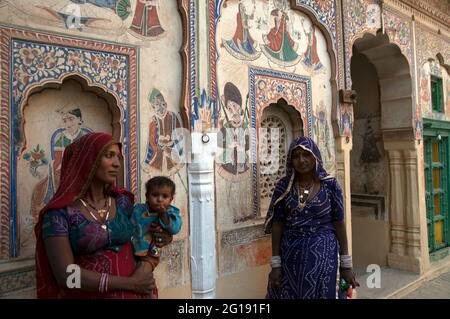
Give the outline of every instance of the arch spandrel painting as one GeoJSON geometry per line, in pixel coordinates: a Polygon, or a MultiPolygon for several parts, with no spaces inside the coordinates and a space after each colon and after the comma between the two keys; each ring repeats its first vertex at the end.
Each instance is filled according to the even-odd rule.
{"type": "MultiPolygon", "coordinates": [[[[281,98],[285,99],[301,116],[304,134],[321,140],[326,167],[333,173],[335,156],[334,152],[334,137],[331,124],[331,114],[332,94],[330,79],[332,74],[330,58],[325,37],[322,32],[304,12],[290,9],[290,1],[282,0],[261,1],[257,0],[228,0],[221,5],[221,15],[217,28],[218,57],[217,68],[219,97],[225,96],[227,84],[232,83],[238,90],[242,99],[241,108],[245,110],[245,95],[249,94],[248,111],[249,127],[257,130],[261,122],[264,109],[281,98]]],[[[234,220],[234,222],[258,217],[260,212],[257,204],[259,196],[258,191],[258,168],[257,159],[257,149],[252,147],[252,142],[257,146],[257,140],[251,141],[248,156],[251,161],[248,166],[242,165],[242,170],[247,173],[235,174],[232,180],[223,167],[219,167],[216,181],[219,185],[222,180],[232,181],[235,188],[224,192],[231,196],[245,196],[254,200],[249,203],[240,200],[239,207],[233,207],[219,216],[225,225],[234,220]],[[246,212],[243,217],[239,212],[246,212]],[[243,187],[238,187],[239,182],[243,187]]],[[[220,208],[227,198],[219,192],[217,198],[220,208]]],[[[219,116],[224,117],[224,105],[222,101],[219,116]]],[[[219,128],[224,129],[228,121],[219,122],[219,128]]]]}
{"type": "Polygon", "coordinates": [[[429,59],[419,70],[419,99],[422,113],[424,117],[432,118],[442,120],[450,120],[450,75],[437,59],[429,59]],[[442,80],[443,103],[442,108],[442,112],[434,112],[432,108],[431,75],[442,80]]]}
{"type": "Polygon", "coordinates": [[[105,100],[90,92],[83,91],[80,84],[74,80],[64,81],[60,89],[47,88],[38,93],[32,94],[24,108],[24,133],[26,144],[17,161],[17,181],[18,185],[17,204],[20,246],[21,256],[31,256],[34,252],[34,234],[33,229],[40,210],[50,199],[56,191],[59,184],[62,158],[65,148],[72,142],[91,131],[100,131],[112,133],[112,114],[105,100]]]}
{"type": "Polygon", "coordinates": [[[223,5],[221,22],[218,26],[218,31],[220,47],[224,49],[230,57],[240,60],[259,64],[272,68],[278,68],[292,72],[307,74],[324,72],[325,64],[321,61],[326,53],[326,47],[321,39],[322,35],[305,14],[290,9],[289,1],[284,0],[259,1],[255,0],[229,0],[223,5]]]}
{"type": "Polygon", "coordinates": [[[40,0],[4,0],[1,5],[6,8],[19,19],[25,15],[27,18],[27,22],[39,25],[45,24],[46,25],[92,33],[121,36],[127,34],[142,40],[156,40],[164,36],[166,32],[165,28],[161,22],[161,5],[164,5],[164,1],[154,0],[48,0],[44,1],[40,0]]]}

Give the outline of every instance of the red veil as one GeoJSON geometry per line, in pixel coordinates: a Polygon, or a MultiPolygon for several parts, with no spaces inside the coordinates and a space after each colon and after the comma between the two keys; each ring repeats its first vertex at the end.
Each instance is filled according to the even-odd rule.
{"type": "MultiPolygon", "coordinates": [[[[66,207],[86,191],[98,166],[102,153],[112,144],[116,143],[111,136],[105,133],[90,133],[80,138],[65,149],[62,164],[60,183],[56,193],[47,205],[40,211],[38,222],[35,227],[36,243],[35,259],[36,263],[37,298],[140,298],[144,296],[125,291],[102,294],[95,292],[82,291],[78,289],[64,289],[57,284],[48,260],[42,237],[42,225],[43,217],[47,211],[66,207]]],[[[129,242],[122,246],[119,252],[107,251],[101,252],[94,255],[75,256],[75,262],[82,267],[93,271],[102,272],[106,267],[111,275],[130,276],[136,268],[136,262],[134,258],[131,243],[129,242]]],[[[122,194],[128,196],[133,204],[135,196],[127,190],[113,186],[111,190],[113,197],[122,194]]]]}

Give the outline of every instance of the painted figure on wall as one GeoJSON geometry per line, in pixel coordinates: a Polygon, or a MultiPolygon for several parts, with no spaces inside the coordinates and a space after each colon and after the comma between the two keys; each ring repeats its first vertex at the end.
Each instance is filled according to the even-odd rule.
{"type": "Polygon", "coordinates": [[[83,122],[81,110],[79,108],[75,108],[66,112],[61,112],[62,120],[64,127],[58,128],[52,135],[50,141],[50,148],[51,161],[48,167],[48,175],[38,182],[33,191],[31,205],[31,215],[35,218],[44,205],[52,198],[58,187],[60,179],[62,161],[64,149],[73,142],[84,135],[92,131],[91,129],[83,126],[83,122]]]}
{"type": "Polygon", "coordinates": [[[69,0],[72,2],[78,4],[91,4],[101,8],[105,8],[113,10],[122,20],[124,20],[128,17],[131,12],[131,9],[130,0],[69,0]]]}
{"type": "Polygon", "coordinates": [[[327,117],[327,110],[325,104],[322,99],[316,107],[316,114],[314,117],[315,121],[314,126],[314,131],[316,136],[316,140],[323,158],[324,164],[326,165],[332,161],[333,154],[330,149],[330,145],[329,140],[331,136],[330,132],[330,128],[328,124],[327,117]]]}
{"type": "Polygon", "coordinates": [[[363,141],[362,152],[361,151],[360,161],[364,163],[377,163],[381,160],[381,155],[378,149],[377,144],[380,138],[376,134],[372,127],[370,116],[366,122],[366,131],[362,137],[363,141]]]}
{"type": "Polygon", "coordinates": [[[157,8],[159,0],[137,0],[133,20],[129,29],[139,36],[150,38],[156,38],[161,36],[165,31],[162,27],[159,18],[157,8]]]}
{"type": "Polygon", "coordinates": [[[249,20],[254,18],[255,3],[253,2],[254,6],[251,14],[247,13],[246,8],[242,0],[240,0],[238,6],[238,12],[236,16],[236,29],[233,37],[231,40],[221,41],[226,50],[234,57],[241,60],[246,60],[251,61],[257,59],[261,54],[261,52],[256,50],[256,45],[255,40],[251,37],[249,27],[249,20]]]}
{"type": "Polygon", "coordinates": [[[242,104],[243,103],[241,94],[238,88],[231,82],[227,82],[224,87],[224,93],[221,99],[223,112],[224,110],[225,121],[221,130],[223,140],[221,144],[223,148],[221,169],[233,176],[236,176],[245,172],[249,169],[248,161],[249,137],[247,130],[249,126],[248,108],[243,109],[242,104]]]}
{"type": "Polygon", "coordinates": [[[151,108],[154,113],[149,130],[149,142],[147,148],[147,152],[144,164],[156,169],[160,171],[164,171],[170,175],[179,170],[179,160],[183,155],[183,146],[182,136],[180,136],[176,133],[175,129],[182,127],[180,121],[175,113],[167,110],[167,104],[163,96],[159,90],[153,89],[149,96],[149,100],[151,108]],[[178,159],[173,156],[179,156],[178,159]]]}
{"type": "Polygon", "coordinates": [[[306,30],[304,23],[304,19],[302,19],[301,22],[306,36],[308,41],[308,44],[305,52],[304,53],[303,62],[306,66],[311,68],[316,71],[322,68],[323,66],[321,62],[317,53],[317,38],[316,38],[314,25],[311,24],[310,28],[309,26],[309,32],[306,32],[307,28],[306,30]]]}
{"type": "Polygon", "coordinates": [[[89,12],[91,11],[89,7],[84,7],[84,5],[93,5],[97,7],[112,10],[121,20],[125,20],[131,13],[131,9],[130,0],[69,0],[69,3],[63,7],[59,9],[47,6],[35,6],[38,8],[43,10],[55,18],[61,21],[67,29],[75,28],[82,32],[85,27],[88,27],[100,21],[111,22],[111,20],[99,17],[90,16],[89,12]]]}
{"type": "Polygon", "coordinates": [[[277,64],[285,67],[294,65],[298,63],[301,57],[297,54],[298,44],[292,38],[290,34],[290,29],[288,11],[288,3],[284,0],[274,0],[275,9],[271,13],[274,19],[274,25],[271,29],[268,34],[263,36],[264,45],[261,45],[261,50],[269,60],[277,64]]]}
{"type": "Polygon", "coordinates": [[[421,108],[419,104],[416,104],[415,111],[415,115],[414,119],[415,123],[414,125],[415,131],[415,138],[418,140],[422,139],[423,125],[421,110],[421,108]]]}
{"type": "Polygon", "coordinates": [[[352,111],[353,107],[349,106],[348,103],[343,103],[343,106],[341,112],[341,125],[342,135],[350,137],[352,135],[353,129],[353,124],[352,111]]]}
{"type": "Polygon", "coordinates": [[[424,108],[424,112],[426,110],[431,112],[431,91],[429,79],[429,72],[425,69],[424,65],[421,71],[420,84],[420,95],[421,103],[424,108]]]}

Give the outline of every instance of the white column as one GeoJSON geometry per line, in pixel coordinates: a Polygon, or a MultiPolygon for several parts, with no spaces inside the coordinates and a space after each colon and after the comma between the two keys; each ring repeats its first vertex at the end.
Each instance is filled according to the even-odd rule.
{"type": "Polygon", "coordinates": [[[216,133],[202,133],[194,132],[192,135],[192,163],[189,164],[188,172],[189,176],[189,195],[190,229],[191,261],[192,291],[192,299],[208,299],[216,297],[216,279],[217,275],[216,264],[216,251],[215,212],[214,189],[214,153],[217,146],[217,138],[216,133]]]}

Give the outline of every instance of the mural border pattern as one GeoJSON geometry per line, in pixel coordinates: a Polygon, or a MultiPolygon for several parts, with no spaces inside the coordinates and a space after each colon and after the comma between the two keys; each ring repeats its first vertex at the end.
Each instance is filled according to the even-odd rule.
{"type": "MultiPolygon", "coordinates": [[[[66,36],[53,35],[43,32],[0,26],[0,54],[1,82],[0,140],[1,144],[0,175],[1,188],[0,193],[0,222],[0,259],[18,256],[17,248],[16,199],[17,195],[16,184],[16,162],[21,146],[19,125],[21,121],[21,108],[34,88],[42,86],[47,83],[61,83],[67,76],[75,74],[79,75],[87,81],[89,85],[99,87],[115,96],[123,117],[123,128],[121,139],[125,147],[126,156],[125,185],[135,194],[137,190],[137,149],[138,145],[137,126],[137,51],[135,47],[66,36]],[[12,51],[14,41],[21,42],[34,46],[38,45],[55,47],[64,50],[70,49],[85,52],[105,54],[119,57],[126,61],[126,80],[123,88],[116,87],[110,88],[102,84],[91,74],[84,74],[80,71],[58,74],[45,74],[35,82],[23,83],[23,87],[18,88],[13,68],[15,56],[12,51]]],[[[98,73],[105,70],[100,67],[98,73]]]]}

